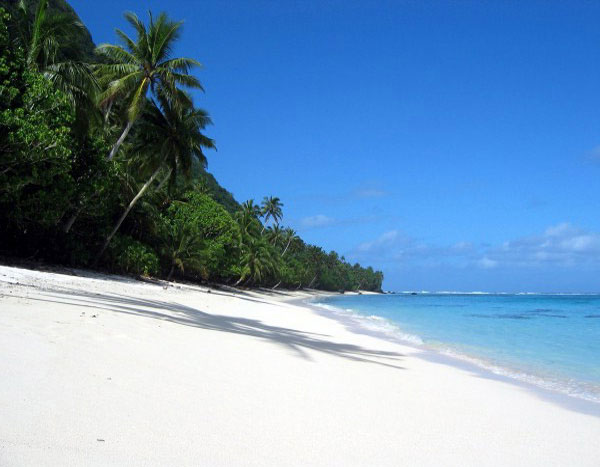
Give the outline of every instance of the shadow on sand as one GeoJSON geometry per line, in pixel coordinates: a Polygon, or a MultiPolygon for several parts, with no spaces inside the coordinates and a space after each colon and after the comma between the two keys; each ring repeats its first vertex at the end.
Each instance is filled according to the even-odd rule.
{"type": "MultiPolygon", "coordinates": [[[[192,307],[168,301],[131,297],[117,294],[89,293],[78,291],[55,291],[47,290],[40,293],[41,297],[28,297],[29,299],[69,305],[77,305],[97,309],[140,316],[187,326],[196,327],[209,330],[251,336],[279,345],[293,352],[298,356],[310,360],[310,355],[305,351],[309,349],[355,361],[367,362],[396,369],[404,369],[396,364],[402,355],[398,353],[369,349],[357,345],[334,342],[327,339],[328,335],[306,332],[289,328],[268,325],[259,320],[236,316],[218,315],[207,313],[192,307]]],[[[241,300],[261,301],[251,297],[236,297],[241,300]]]]}

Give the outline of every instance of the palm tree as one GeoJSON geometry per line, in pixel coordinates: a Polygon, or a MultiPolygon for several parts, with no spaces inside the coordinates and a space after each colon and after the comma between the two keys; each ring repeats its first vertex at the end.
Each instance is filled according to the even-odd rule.
{"type": "MultiPolygon", "coordinates": [[[[287,228],[280,231],[280,238],[286,245],[281,254],[281,258],[284,256],[292,242],[299,240],[299,238],[294,230],[290,228],[287,228]]],[[[275,289],[281,284],[282,280],[279,280],[271,289],[275,289]]],[[[279,228],[277,224],[274,228],[279,228]]]]}
{"type": "Polygon", "coordinates": [[[281,243],[284,236],[284,230],[277,224],[267,228],[266,236],[268,240],[271,245],[277,246],[281,243]]]}
{"type": "Polygon", "coordinates": [[[270,218],[272,218],[276,224],[279,222],[283,215],[282,210],[283,204],[278,197],[269,196],[271,197],[264,197],[262,202],[261,209],[261,213],[264,217],[264,224],[262,229],[261,234],[263,233],[270,218]]]}
{"type": "Polygon", "coordinates": [[[277,270],[277,261],[272,257],[270,249],[263,239],[259,238],[254,238],[246,245],[240,259],[241,273],[240,278],[235,285],[238,285],[245,280],[248,279],[255,283],[260,283],[268,274],[273,273],[277,270]]]}
{"type": "Polygon", "coordinates": [[[248,243],[251,239],[259,236],[259,232],[260,224],[257,218],[260,214],[260,207],[255,204],[253,200],[248,200],[241,204],[241,209],[237,212],[236,212],[234,217],[239,227],[240,233],[240,240],[241,244],[248,243]]]}
{"type": "Polygon", "coordinates": [[[101,44],[96,51],[110,63],[97,65],[101,84],[105,90],[100,97],[100,104],[109,108],[115,99],[125,99],[127,115],[125,128],[111,149],[107,160],[112,160],[140,114],[149,92],[155,97],[160,94],[171,100],[176,100],[189,107],[192,101],[187,94],[180,92],[179,87],[202,90],[202,86],[197,78],[189,74],[192,69],[202,65],[192,58],[173,58],[172,53],[175,43],[180,37],[182,22],[175,22],[169,19],[166,13],[162,13],[155,19],[149,12],[149,23],[147,27],[134,13],[129,12],[124,15],[126,19],[135,30],[137,36],[135,41],[118,28],[115,32],[124,45],[101,44]]]}
{"type": "Polygon", "coordinates": [[[170,259],[170,270],[167,277],[167,281],[170,281],[174,272],[176,267],[183,273],[186,266],[201,271],[202,275],[206,277],[206,269],[204,265],[205,255],[205,247],[204,242],[195,225],[185,222],[175,222],[166,224],[164,235],[164,244],[162,250],[162,254],[170,259]]]}
{"type": "Polygon", "coordinates": [[[163,169],[166,169],[166,177],[174,182],[179,171],[189,177],[194,159],[206,166],[206,158],[203,152],[203,148],[215,148],[214,141],[202,134],[201,130],[211,123],[210,116],[203,110],[194,108],[190,106],[182,107],[169,100],[164,95],[158,94],[158,103],[153,100],[140,122],[139,131],[140,137],[133,146],[132,153],[140,155],[144,155],[151,151],[150,155],[141,166],[146,166],[152,171],[151,175],[128,205],[124,211],[111,232],[107,237],[96,259],[97,262],[131,210],[163,169]]]}
{"type": "Polygon", "coordinates": [[[257,218],[260,216],[261,210],[260,206],[259,206],[254,203],[254,200],[251,199],[246,201],[241,205],[242,212],[247,215],[252,217],[257,218]]]}
{"type": "MultiPolygon", "coordinates": [[[[165,13],[161,13],[155,21],[151,13],[148,28],[132,13],[125,13],[125,18],[135,29],[137,36],[135,41],[117,28],[116,33],[124,45],[101,44],[95,52],[109,62],[95,65],[96,73],[99,78],[99,84],[104,90],[99,97],[100,105],[106,108],[106,119],[115,99],[124,99],[127,115],[125,127],[107,156],[107,160],[112,160],[125,140],[147,101],[149,91],[155,98],[162,94],[179,105],[188,107],[192,105],[191,98],[177,87],[181,86],[193,89],[203,89],[198,79],[188,73],[193,69],[202,65],[192,58],[172,58],[171,55],[174,44],[180,36],[182,22],[172,22],[165,13]]],[[[84,208],[85,201],[81,200],[77,209],[65,224],[64,231],[68,233],[75,221],[84,208]]]]}
{"type": "Polygon", "coordinates": [[[283,257],[287,251],[291,243],[299,239],[297,235],[296,231],[290,228],[286,228],[284,231],[284,238],[286,239],[287,243],[285,248],[283,251],[281,256],[283,257]]]}

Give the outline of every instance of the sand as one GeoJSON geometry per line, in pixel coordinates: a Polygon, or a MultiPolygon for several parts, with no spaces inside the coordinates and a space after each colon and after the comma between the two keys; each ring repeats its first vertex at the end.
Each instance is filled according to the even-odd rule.
{"type": "Polygon", "coordinates": [[[290,300],[316,295],[312,293],[233,292],[181,285],[150,284],[126,278],[74,271],[77,276],[0,266],[0,466],[149,466],[236,465],[277,466],[600,466],[600,416],[585,407],[463,366],[451,365],[416,348],[353,332],[343,323],[290,300]]]}

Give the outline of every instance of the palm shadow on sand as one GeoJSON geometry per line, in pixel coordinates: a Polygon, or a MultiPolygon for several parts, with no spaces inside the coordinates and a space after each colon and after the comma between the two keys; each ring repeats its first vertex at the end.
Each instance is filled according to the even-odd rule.
{"type": "MultiPolygon", "coordinates": [[[[298,356],[308,360],[312,359],[306,351],[308,349],[351,360],[371,363],[397,369],[404,369],[396,363],[403,356],[398,353],[365,348],[357,345],[336,342],[329,340],[327,335],[300,331],[295,329],[269,325],[259,320],[235,316],[210,314],[195,308],[175,302],[142,298],[136,298],[118,294],[90,293],[79,291],[49,291],[41,292],[42,298],[28,297],[32,299],[70,305],[80,305],[91,308],[139,316],[213,331],[252,336],[283,347],[293,352],[298,356]]],[[[247,298],[238,297],[241,301],[247,298]]]]}

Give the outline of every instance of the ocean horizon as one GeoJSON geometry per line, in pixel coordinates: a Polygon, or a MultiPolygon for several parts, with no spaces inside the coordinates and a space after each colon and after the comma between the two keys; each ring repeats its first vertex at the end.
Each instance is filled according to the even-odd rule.
{"type": "Polygon", "coordinates": [[[600,294],[585,293],[493,292],[452,292],[405,291],[392,294],[372,295],[341,295],[319,300],[314,304],[368,332],[447,355],[476,365],[495,374],[588,401],[600,403],[600,294]]]}

